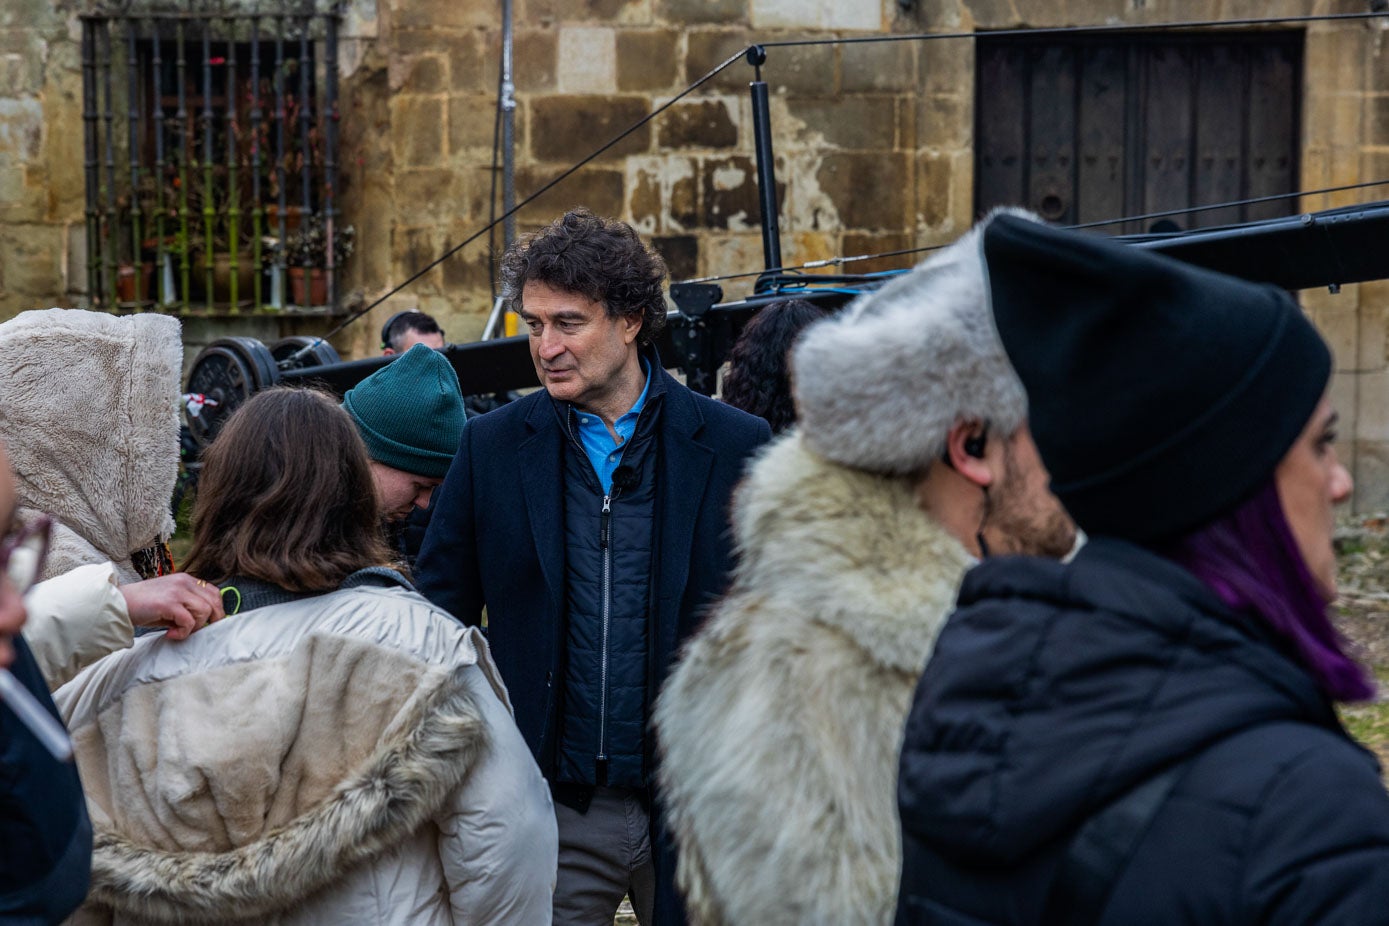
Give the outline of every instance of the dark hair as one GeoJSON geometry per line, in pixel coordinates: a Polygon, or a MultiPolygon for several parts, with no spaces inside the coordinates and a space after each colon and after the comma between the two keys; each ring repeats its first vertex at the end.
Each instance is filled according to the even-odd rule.
{"type": "Polygon", "coordinates": [[[773,432],[778,433],[794,423],[796,416],[789,375],[789,353],[799,336],[807,326],[827,316],[828,311],[803,299],[791,299],[765,305],[747,324],[729,354],[729,368],[723,379],[721,396],[724,402],[767,420],[773,432]]]}
{"type": "Polygon", "coordinates": [[[1288,644],[1325,693],[1335,700],[1362,700],[1372,697],[1375,689],[1361,666],[1345,653],[1343,641],[1327,615],[1328,602],[1301,556],[1279,500],[1275,481],[1271,478],[1255,495],[1228,513],[1159,551],[1188,569],[1212,589],[1230,608],[1259,617],[1288,644]]]}
{"type": "Polygon", "coordinates": [[[363,568],[390,564],[391,556],[383,538],[374,485],[365,448],[351,417],[328,395],[309,389],[282,387],[258,393],[234,412],[205,452],[193,514],[193,545],[184,569],[218,584],[236,575],[258,579],[292,592],[315,592],[336,589],[349,574],[363,568]]]}
{"type": "Polygon", "coordinates": [[[442,336],[444,332],[433,317],[420,311],[406,311],[396,313],[385,324],[382,329],[382,346],[399,351],[398,341],[409,331],[413,330],[421,334],[438,334],[442,336]]]}
{"type": "Polygon", "coordinates": [[[638,344],[648,345],[664,326],[667,308],[662,289],[667,270],[661,257],[642,243],[633,227],[620,221],[601,218],[582,208],[570,211],[540,231],[513,244],[502,257],[501,270],[504,297],[512,311],[522,309],[522,294],[527,283],[539,283],[604,304],[609,317],[641,317],[638,344]]]}

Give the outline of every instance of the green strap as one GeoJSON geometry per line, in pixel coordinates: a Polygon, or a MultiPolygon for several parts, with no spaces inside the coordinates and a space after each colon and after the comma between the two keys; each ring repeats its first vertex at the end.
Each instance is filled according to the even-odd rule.
{"type": "Polygon", "coordinates": [[[220,593],[223,599],[224,611],[227,616],[232,616],[238,613],[242,606],[242,597],[240,591],[234,586],[227,586],[220,589],[220,593]],[[226,607],[226,597],[229,593],[234,594],[236,599],[234,607],[226,607]]]}

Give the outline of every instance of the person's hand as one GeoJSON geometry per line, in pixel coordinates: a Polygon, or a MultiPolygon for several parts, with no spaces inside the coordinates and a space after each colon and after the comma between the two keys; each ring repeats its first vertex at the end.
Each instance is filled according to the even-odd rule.
{"type": "Polygon", "coordinates": [[[146,627],[166,627],[169,639],[183,640],[197,630],[225,616],[219,589],[214,585],[186,573],[176,573],[122,586],[120,590],[126,601],[132,625],[146,627]]]}

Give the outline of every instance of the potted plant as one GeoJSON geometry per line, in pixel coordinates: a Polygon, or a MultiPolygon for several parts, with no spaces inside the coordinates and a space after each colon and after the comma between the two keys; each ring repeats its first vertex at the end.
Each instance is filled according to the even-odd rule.
{"type": "Polygon", "coordinates": [[[327,301],[325,268],[328,264],[329,249],[331,245],[334,270],[340,269],[353,252],[355,240],[355,228],[351,225],[336,226],[330,244],[325,217],[321,214],[314,214],[302,223],[298,229],[287,236],[283,255],[290,279],[293,302],[298,306],[324,305],[327,301]]]}

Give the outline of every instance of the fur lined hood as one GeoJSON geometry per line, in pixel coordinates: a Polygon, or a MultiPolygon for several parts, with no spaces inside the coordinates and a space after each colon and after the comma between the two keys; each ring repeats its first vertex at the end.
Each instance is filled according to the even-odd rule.
{"type": "Polygon", "coordinates": [[[708,924],[877,924],[890,922],[901,861],[895,793],[897,758],[910,697],[971,559],[962,546],[919,509],[909,480],[849,469],[817,456],[794,430],[768,446],[736,496],[734,516],[741,557],[734,586],[687,648],[658,702],[656,720],[663,750],[662,781],[669,820],[680,850],[678,877],[694,922],[708,924]]]}
{"type": "Polygon", "coordinates": [[[79,310],[51,309],[25,312],[0,325],[0,431],[14,470],[21,515],[28,510],[51,513],[57,521],[44,578],[93,562],[114,561],[123,581],[138,580],[129,555],[173,534],[174,525],[170,505],[178,464],[178,400],[182,355],[180,324],[175,318],[150,313],[122,317],[79,310]]]}
{"type": "Polygon", "coordinates": [[[233,616],[179,643],[152,636],[90,668],[54,695],[73,735],[96,835],[88,915],[109,911],[119,923],[363,922],[363,911],[401,911],[392,923],[548,922],[557,846],[547,788],[516,729],[483,639],[404,589],[357,588],[233,616]]]}

